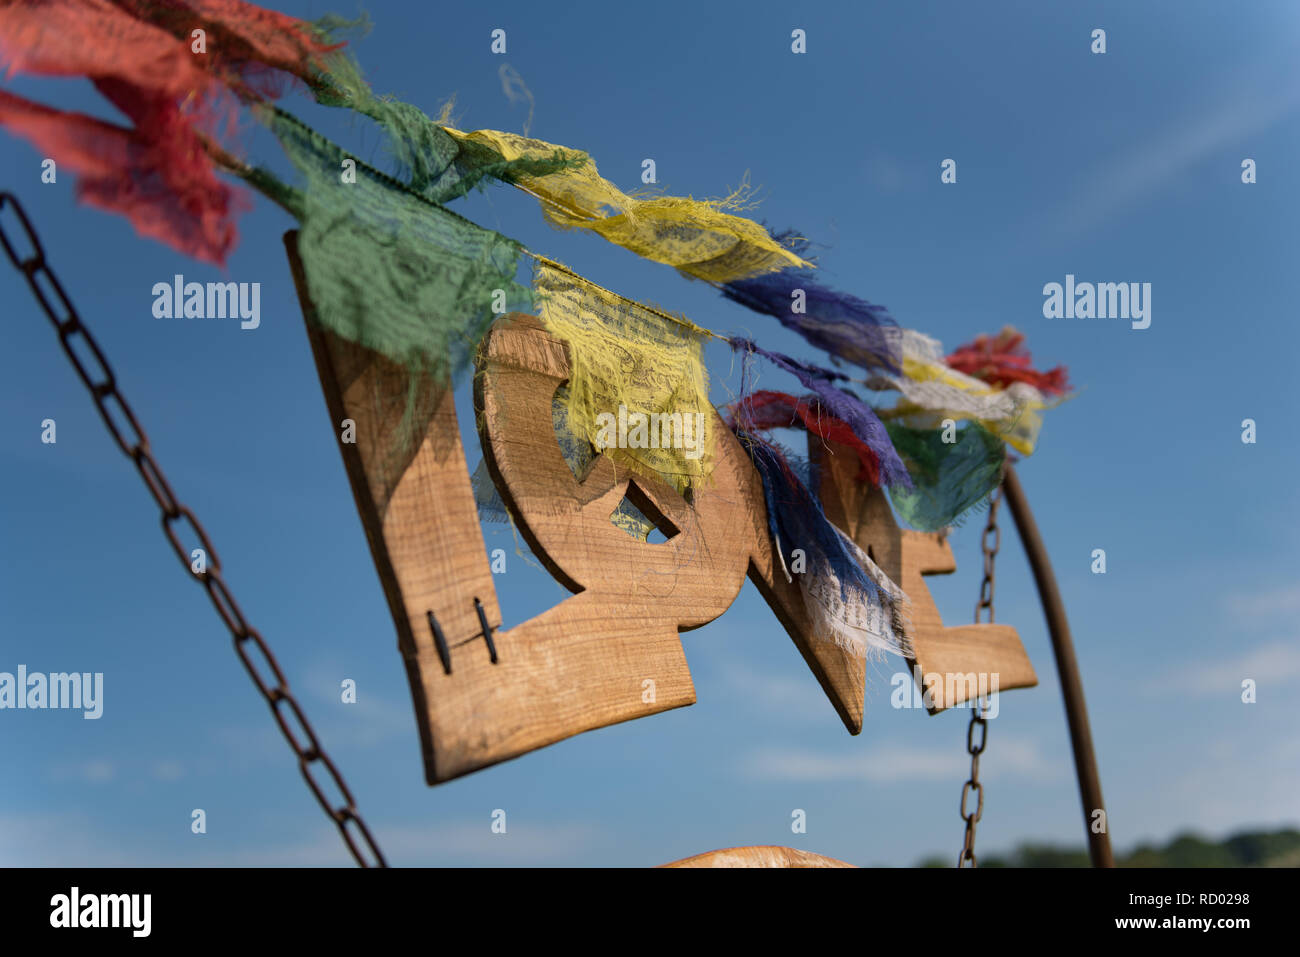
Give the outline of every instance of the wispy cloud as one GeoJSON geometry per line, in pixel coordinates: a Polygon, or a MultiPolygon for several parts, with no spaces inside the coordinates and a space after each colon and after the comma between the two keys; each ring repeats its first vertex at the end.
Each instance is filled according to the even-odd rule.
{"type": "MultiPolygon", "coordinates": [[[[767,715],[778,714],[783,725],[795,722],[809,724],[839,722],[834,707],[814,675],[806,669],[798,667],[791,673],[760,672],[735,661],[729,663],[724,673],[729,693],[741,699],[754,710],[767,715]]],[[[891,693],[893,675],[907,667],[901,659],[891,656],[885,659],[868,661],[865,694],[868,714],[876,707],[886,707],[891,693]]]]}
{"type": "Polygon", "coordinates": [[[405,692],[396,697],[379,694],[362,680],[355,689],[355,700],[347,703],[342,701],[342,680],[350,676],[348,667],[337,664],[320,662],[311,667],[303,677],[301,687],[310,698],[312,713],[329,720],[329,740],[337,747],[368,747],[403,738],[414,739],[418,732],[410,697],[405,692]]]}
{"type": "Polygon", "coordinates": [[[834,710],[815,677],[804,669],[796,674],[761,673],[734,661],[725,671],[728,690],[756,710],[779,714],[783,722],[820,722],[834,717],[834,710]]]}
{"type": "MultiPolygon", "coordinates": [[[[1049,214],[1057,233],[1080,233],[1094,228],[1173,182],[1179,174],[1212,156],[1217,151],[1261,133],[1300,107],[1300,87],[1290,83],[1279,87],[1274,76],[1261,69],[1257,78],[1215,104],[1207,104],[1172,121],[1133,148],[1102,163],[1072,194],[1070,199],[1049,214]]],[[[1224,175],[1235,176],[1240,171],[1232,169],[1224,175]]]]}
{"type": "MultiPolygon", "coordinates": [[[[381,846],[387,849],[391,864],[418,866],[510,866],[561,865],[573,862],[600,840],[599,828],[585,823],[551,822],[522,822],[510,817],[506,834],[492,834],[489,818],[455,822],[440,825],[385,828],[375,835],[381,846]]],[[[333,866],[351,864],[351,859],[341,845],[335,829],[326,827],[310,842],[239,849],[204,862],[223,866],[333,866]]]]}
{"type": "Polygon", "coordinates": [[[151,773],[154,778],[160,781],[173,781],[178,780],[183,777],[185,772],[183,766],[177,762],[173,761],[159,761],[154,764],[151,769],[151,773]]]}
{"type": "MultiPolygon", "coordinates": [[[[763,779],[808,782],[862,781],[874,783],[899,783],[938,780],[950,780],[967,772],[969,759],[961,750],[906,748],[886,745],[867,752],[838,753],[776,748],[762,749],[751,753],[742,759],[742,772],[763,779]]],[[[1033,740],[1000,737],[998,744],[998,772],[1034,778],[1045,778],[1053,773],[1052,765],[1033,740]]]]}
{"type": "Polygon", "coordinates": [[[105,783],[113,780],[117,772],[117,768],[114,763],[102,758],[97,758],[86,761],[68,764],[54,764],[49,771],[55,780],[79,779],[93,783],[105,783]]]}
{"type": "Polygon", "coordinates": [[[1251,738],[1251,747],[1243,748],[1243,739],[1232,735],[1205,739],[1201,746],[1214,755],[1214,760],[1185,762],[1180,774],[1152,777],[1152,790],[1126,802],[1131,806],[1121,815],[1151,822],[1141,833],[1148,839],[1191,829],[1213,836],[1221,836],[1253,828],[1294,827],[1300,822],[1300,809],[1294,797],[1300,788],[1300,740],[1290,738],[1266,744],[1251,738]],[[1170,808],[1177,808],[1177,814],[1170,815],[1170,808]]]}
{"type": "Polygon", "coordinates": [[[1290,615],[1300,612],[1300,583],[1251,594],[1234,594],[1227,597],[1228,609],[1232,615],[1260,618],[1290,615]]]}
{"type": "MultiPolygon", "coordinates": [[[[376,839],[386,851],[391,865],[430,866],[509,866],[554,865],[569,862],[594,842],[595,830],[584,825],[562,824],[521,826],[512,824],[505,834],[493,834],[486,819],[480,822],[463,822],[427,827],[385,828],[375,834],[376,839]]],[[[352,861],[333,828],[322,828],[312,839],[282,844],[261,845],[204,855],[203,866],[273,867],[313,867],[350,866],[352,861]]]]}
{"type": "Polygon", "coordinates": [[[1157,685],[1168,692],[1207,695],[1236,695],[1240,693],[1243,679],[1253,679],[1259,687],[1279,685],[1300,680],[1300,640],[1270,642],[1243,654],[1232,655],[1220,661],[1180,667],[1165,680],[1157,685]]]}
{"type": "MultiPolygon", "coordinates": [[[[0,865],[7,866],[196,866],[254,866],[343,867],[353,863],[334,828],[324,825],[312,829],[311,837],[270,844],[250,838],[246,846],[223,845],[216,834],[194,837],[163,847],[128,846],[119,837],[107,835],[101,823],[80,812],[0,813],[0,865]]],[[[481,820],[455,822],[432,826],[412,825],[375,830],[375,838],[388,854],[390,864],[417,866],[508,866],[559,865],[574,863],[602,839],[602,831],[589,823],[519,821],[511,818],[505,834],[493,834],[488,817],[481,820]]]]}
{"type": "Polygon", "coordinates": [[[864,163],[866,179],[879,193],[890,194],[901,192],[909,183],[908,167],[893,156],[877,149],[864,163]]]}

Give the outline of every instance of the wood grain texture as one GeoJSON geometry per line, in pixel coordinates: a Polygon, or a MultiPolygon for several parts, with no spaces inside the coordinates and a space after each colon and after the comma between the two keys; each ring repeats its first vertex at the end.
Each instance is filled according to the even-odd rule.
{"type": "Polygon", "coordinates": [[[909,597],[914,658],[909,661],[915,674],[919,671],[929,711],[934,714],[979,695],[981,675],[988,688],[996,674],[997,691],[1036,686],[1036,674],[1014,627],[996,624],[945,627],[924,579],[924,575],[953,573],[957,565],[945,535],[899,529],[884,492],[855,481],[859,463],[851,447],[811,437],[808,447],[821,475],[820,496],[828,518],[854,540],[909,597]]]}
{"type": "Polygon", "coordinates": [[[413,384],[408,370],[375,353],[333,335],[316,324],[296,248],[296,233],[288,233],[285,242],[336,439],[340,436],[344,420],[352,419],[355,443],[338,443],[368,542],[398,633],[398,642],[414,701],[427,780],[431,783],[454,775],[463,764],[464,736],[473,734],[471,717],[437,703],[443,669],[432,639],[426,612],[433,611],[449,639],[454,672],[481,671],[489,656],[482,640],[461,644],[481,632],[474,600],[480,600],[490,625],[500,625],[501,615],[478,519],[451,392],[420,379],[413,384]],[[408,411],[414,417],[410,427],[399,426],[408,411]]]}
{"type": "Polygon", "coordinates": [[[710,406],[713,434],[718,435],[714,470],[688,501],[678,492],[655,478],[617,474],[610,459],[600,455],[579,480],[564,460],[550,422],[555,393],[568,377],[569,359],[564,343],[548,334],[534,317],[515,315],[496,322],[484,342],[476,388],[482,444],[488,469],[530,546],[556,578],[578,594],[563,604],[595,623],[601,615],[639,620],[645,639],[657,644],[718,618],[735,599],[747,572],[774,610],[852,733],[861,729],[865,666],[835,645],[813,638],[799,590],[780,573],[768,531],[761,481],[747,455],[710,406]],[[610,515],[625,497],[673,536],[656,545],[637,541],[610,522],[610,515]]]}
{"type": "Polygon", "coordinates": [[[491,626],[503,625],[451,394],[377,354],[331,334],[316,323],[292,231],[285,242],[336,439],[345,420],[352,419],[356,442],[340,442],[340,449],[380,580],[396,627],[416,711],[426,779],[432,785],[514,757],[588,730],[694,703],[695,693],[678,632],[701,626],[726,611],[748,573],[773,607],[851,732],[861,730],[864,666],[832,644],[812,639],[798,590],[775,570],[760,480],[740,445],[718,420],[714,425],[722,439],[715,480],[689,504],[674,490],[656,481],[615,475],[612,463],[602,455],[579,483],[562,458],[553,429],[550,403],[568,373],[567,349],[527,316],[499,320],[483,344],[476,387],[485,457],[502,494],[521,518],[521,529],[544,564],[577,595],[522,624],[494,631],[497,663],[490,660],[474,604],[478,599],[491,626]],[[624,495],[677,532],[665,544],[640,543],[611,523],[608,516],[624,495]],[[450,646],[452,673],[445,672],[427,620],[434,614],[450,646]]]}
{"type": "Polygon", "coordinates": [[[832,858],[792,848],[776,846],[752,846],[723,849],[709,852],[666,864],[661,866],[665,868],[854,868],[851,864],[832,858]]]}

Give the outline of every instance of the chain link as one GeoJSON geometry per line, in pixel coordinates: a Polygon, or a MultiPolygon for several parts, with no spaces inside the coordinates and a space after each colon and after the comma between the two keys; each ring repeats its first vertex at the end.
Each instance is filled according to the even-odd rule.
{"type": "MultiPolygon", "coordinates": [[[[963,786],[961,798],[960,813],[965,823],[964,841],[957,864],[958,868],[978,866],[974,849],[976,826],[982,817],[985,790],[979,780],[979,761],[987,742],[986,700],[982,697],[972,703],[971,721],[968,725],[966,747],[971,759],[970,776],[963,786]],[[976,798],[976,805],[973,811],[968,809],[968,801],[973,791],[976,798]],[[979,733],[978,744],[976,740],[977,729],[979,733]]],[[[987,623],[992,623],[994,618],[995,564],[1000,542],[1000,530],[997,523],[997,512],[1001,497],[1001,485],[990,496],[987,522],[981,540],[983,559],[983,575],[974,618],[976,624],[980,624],[983,611],[987,611],[987,623]]]]}
{"type": "Polygon", "coordinates": [[[12,194],[0,191],[0,213],[12,206],[32,251],[21,257],[0,221],[0,243],[13,267],[22,274],[58,333],[62,347],[93,398],[103,421],[121,450],[134,462],[147,488],[161,510],[163,531],[187,571],[201,583],[233,638],[235,649],[297,758],[302,775],[324,812],[335,824],[347,848],[361,867],[388,865],[356,807],[354,799],[344,779],[322,747],[269,647],[257,631],[249,626],[223,578],[220,561],[205,530],[193,513],[177,500],[163,472],[151,452],[147,436],[118,388],[112,369],[89,330],[85,328],[57,278],[46,263],[44,250],[21,204],[12,194]],[[176,526],[186,524],[204,550],[204,570],[196,571],[176,526]],[[328,799],[318,780],[319,766],[323,766],[342,799],[341,803],[328,799]],[[266,666],[260,672],[248,654],[248,645],[254,647],[266,666]],[[91,372],[75,347],[83,344],[93,361],[91,372]],[[48,297],[51,292],[62,309],[56,310],[48,297]],[[363,855],[358,839],[370,856],[363,855]],[[270,681],[263,678],[263,671],[269,672],[270,681]]]}

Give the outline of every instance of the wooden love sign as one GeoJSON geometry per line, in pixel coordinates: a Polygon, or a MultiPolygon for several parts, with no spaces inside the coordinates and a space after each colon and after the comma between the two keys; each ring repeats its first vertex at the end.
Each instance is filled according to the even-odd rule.
{"type": "MultiPolygon", "coordinates": [[[[563,458],[552,424],[552,403],[569,370],[568,348],[530,316],[511,314],[494,323],[479,350],[475,394],[482,448],[491,477],[536,556],[575,595],[528,621],[505,628],[483,540],[451,391],[411,377],[404,367],[322,329],[314,319],[293,231],[284,238],[332,422],[352,419],[356,441],[339,446],[395,625],[416,709],[427,782],[433,784],[512,758],[584,731],[694,703],[695,692],[679,634],[715,620],[731,605],[748,575],[776,614],[852,734],[863,726],[865,663],[813,633],[799,588],[786,579],[770,539],[761,480],[739,442],[710,409],[717,446],[711,479],[688,500],[662,481],[618,474],[603,454],[578,478],[563,458]],[[669,536],[660,544],[637,541],[609,520],[625,497],[669,536]],[[416,441],[403,441],[394,425],[416,408],[416,441]]],[[[853,454],[828,447],[823,496],[841,506],[830,514],[912,596],[917,663],[927,672],[934,663],[964,671],[1000,671],[1002,689],[1035,683],[1015,631],[1002,625],[944,629],[936,613],[917,614],[930,599],[919,575],[955,568],[941,546],[882,527],[889,507],[859,493],[847,468],[853,454]]]]}

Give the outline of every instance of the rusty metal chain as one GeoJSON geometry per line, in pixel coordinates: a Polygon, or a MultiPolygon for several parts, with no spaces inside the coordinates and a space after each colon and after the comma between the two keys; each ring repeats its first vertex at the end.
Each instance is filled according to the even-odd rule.
{"type": "MultiPolygon", "coordinates": [[[[986,746],[987,735],[986,700],[982,696],[972,703],[971,719],[967,731],[967,751],[971,759],[970,776],[963,786],[961,799],[960,814],[965,823],[964,840],[957,867],[977,867],[977,861],[974,849],[976,826],[982,817],[984,798],[983,786],[979,780],[979,759],[986,746]],[[968,801],[972,792],[976,795],[976,808],[972,811],[968,810],[968,801]],[[978,744],[975,738],[977,729],[979,733],[978,744]]],[[[994,618],[995,562],[1000,543],[1000,530],[997,523],[997,512],[1001,497],[1001,485],[990,496],[987,522],[981,540],[984,568],[974,619],[980,625],[982,612],[988,611],[987,623],[992,623],[994,618]]]]}
{"type": "Polygon", "coordinates": [[[162,528],[183,566],[204,586],[217,612],[233,637],[235,650],[264,699],[297,758],[303,778],[329,818],[335,823],[343,840],[360,867],[388,866],[356,806],[350,789],[324,749],[293,694],[275,658],[260,634],[248,624],[223,578],[219,559],[207,533],[191,511],[178,501],[150,449],[148,439],[116,383],[115,376],[97,342],[84,325],[52,270],[47,265],[43,248],[21,204],[12,194],[0,191],[0,214],[8,204],[12,206],[31,246],[31,254],[20,258],[0,220],[0,243],[13,266],[24,276],[37,300],[56,329],[64,351],[91,394],[105,424],[122,451],[133,461],[150,493],[162,511],[162,528]],[[177,524],[186,524],[203,548],[206,559],[203,571],[196,571],[178,533],[177,524]],[[343,804],[331,804],[315,775],[316,764],[323,765],[343,799],[343,804]],[[73,344],[80,338],[98,375],[93,378],[73,344]],[[259,655],[273,682],[268,683],[250,656],[250,647],[259,655]],[[365,858],[353,833],[355,828],[371,856],[365,858]]]}

